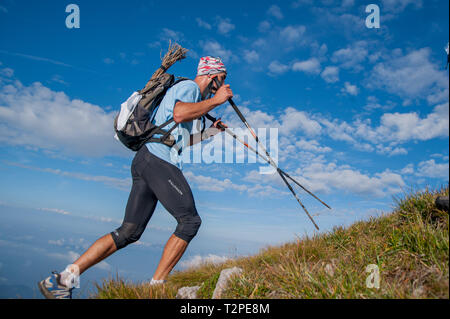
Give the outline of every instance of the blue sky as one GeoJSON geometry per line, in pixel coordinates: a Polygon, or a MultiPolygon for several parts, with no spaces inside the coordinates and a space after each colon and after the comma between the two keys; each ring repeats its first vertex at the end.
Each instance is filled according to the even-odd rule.
{"type": "MultiPolygon", "coordinates": [[[[331,206],[333,210],[327,210],[299,189],[298,194],[323,231],[391,210],[393,198],[412,188],[437,187],[448,183],[449,139],[448,72],[445,68],[445,47],[449,39],[448,1],[435,0],[323,1],[228,1],[225,5],[206,5],[202,2],[172,1],[169,8],[156,1],[77,1],[81,17],[79,30],[65,27],[67,1],[32,2],[15,0],[2,0],[0,4],[0,219],[0,286],[21,289],[23,295],[33,295],[30,287],[50,270],[61,269],[98,237],[120,225],[131,185],[130,167],[133,154],[113,139],[112,122],[121,104],[134,91],[142,87],[160,63],[160,54],[172,40],[189,49],[188,57],[170,68],[172,74],[194,78],[199,57],[206,55],[221,56],[228,69],[227,81],[235,94],[235,100],[253,128],[278,128],[279,165],[331,206]],[[367,29],[365,8],[370,2],[380,6],[381,29],[367,29]]],[[[245,163],[185,164],[183,170],[192,188],[203,224],[178,268],[205,258],[212,260],[253,253],[265,246],[293,240],[298,236],[315,234],[313,226],[277,175],[261,175],[258,171],[261,164],[245,163]]],[[[140,243],[120,252],[86,274],[86,280],[97,281],[117,272],[132,280],[146,280],[153,273],[165,242],[175,227],[175,220],[159,205],[140,243]]],[[[242,124],[229,106],[223,105],[213,111],[233,128],[243,128],[242,124]]],[[[211,144],[220,143],[219,136],[211,144]]]]}

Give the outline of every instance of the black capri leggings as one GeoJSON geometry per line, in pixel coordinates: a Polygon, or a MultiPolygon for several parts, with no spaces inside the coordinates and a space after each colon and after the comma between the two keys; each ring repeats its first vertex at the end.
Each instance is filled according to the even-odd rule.
{"type": "Polygon", "coordinates": [[[133,182],[126,208],[125,216],[122,225],[111,234],[118,250],[130,244],[137,241],[144,231],[155,209],[158,199],[168,212],[177,220],[178,224],[173,234],[189,243],[196,234],[201,224],[201,219],[197,212],[193,196],[190,187],[179,168],[163,160],[149,152],[144,144],[136,154],[131,165],[131,171],[133,182]]]}

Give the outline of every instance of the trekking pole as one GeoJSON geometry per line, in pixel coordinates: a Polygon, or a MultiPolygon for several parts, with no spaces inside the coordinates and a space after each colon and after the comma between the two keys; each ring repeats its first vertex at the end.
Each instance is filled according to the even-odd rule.
{"type": "MultiPolygon", "coordinates": [[[[232,136],[232,137],[262,158],[265,161],[271,165],[276,169],[279,169],[279,168],[272,164],[272,162],[266,158],[263,154],[260,153],[241,139],[233,132],[228,128],[223,125],[219,122],[218,124],[219,128],[223,129],[227,133],[232,136]]],[[[331,207],[321,200],[318,197],[308,190],[297,181],[284,171],[280,169],[282,174],[288,178],[303,189],[304,190],[328,208],[331,209],[331,207]]]]}
{"type": "MultiPolygon", "coordinates": [[[[269,159],[271,163],[271,165],[272,165],[277,168],[277,171],[280,176],[288,187],[296,199],[304,210],[307,215],[318,231],[320,229],[319,228],[310,214],[304,206],[291,186],[279,169],[270,156],[270,155],[260,141],[258,137],[248,123],[236,105],[231,98],[228,101],[235,111],[241,120],[243,122],[250,132],[255,139],[258,144],[265,153],[268,160],[269,159]]],[[[212,79],[214,80],[218,89],[220,86],[220,84],[217,78],[212,79]]]]}

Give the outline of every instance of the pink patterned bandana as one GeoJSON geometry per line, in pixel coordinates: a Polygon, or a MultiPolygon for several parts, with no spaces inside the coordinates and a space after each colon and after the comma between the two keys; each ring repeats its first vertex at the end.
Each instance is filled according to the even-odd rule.
{"type": "Polygon", "coordinates": [[[200,58],[200,61],[198,65],[198,71],[197,76],[206,75],[211,75],[223,72],[227,73],[225,66],[222,61],[219,57],[215,57],[208,56],[200,58]]]}

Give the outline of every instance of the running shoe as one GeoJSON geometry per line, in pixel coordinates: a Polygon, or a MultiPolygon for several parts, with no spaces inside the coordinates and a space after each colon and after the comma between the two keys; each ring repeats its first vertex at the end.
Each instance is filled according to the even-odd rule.
{"type": "Polygon", "coordinates": [[[57,271],[53,271],[51,276],[39,282],[38,285],[41,292],[47,299],[72,299],[72,292],[73,288],[68,288],[60,283],[60,275],[57,271]]]}

